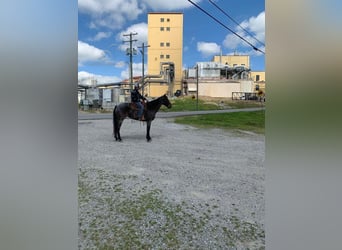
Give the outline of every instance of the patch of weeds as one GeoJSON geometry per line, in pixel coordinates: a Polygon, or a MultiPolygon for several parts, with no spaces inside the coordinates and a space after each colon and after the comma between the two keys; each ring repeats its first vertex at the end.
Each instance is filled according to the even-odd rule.
{"type": "Polygon", "coordinates": [[[265,234],[263,229],[259,226],[255,224],[243,221],[241,221],[238,217],[233,215],[229,217],[230,225],[230,227],[222,227],[227,246],[232,247],[234,247],[234,243],[238,243],[238,244],[243,246],[245,249],[249,249],[249,245],[254,243],[258,240],[262,241],[262,246],[258,246],[261,248],[265,247],[264,246],[264,242],[265,234]]]}
{"type": "Polygon", "coordinates": [[[141,179],[136,176],[119,176],[108,171],[90,169],[80,170],[79,179],[79,229],[80,249],[211,249],[220,249],[242,247],[246,250],[254,242],[258,242],[259,246],[264,244],[264,231],[257,225],[240,220],[237,216],[225,217],[211,210],[220,208],[218,205],[200,204],[190,204],[185,201],[178,203],[170,202],[160,189],[153,187],[152,179],[141,179]]]}

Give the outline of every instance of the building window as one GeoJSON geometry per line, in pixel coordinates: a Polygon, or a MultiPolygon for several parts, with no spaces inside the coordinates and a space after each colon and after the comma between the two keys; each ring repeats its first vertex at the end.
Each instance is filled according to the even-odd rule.
{"type": "Polygon", "coordinates": [[[170,47],[170,43],[168,41],[166,44],[166,47],[170,47]]]}
{"type": "Polygon", "coordinates": [[[167,22],[170,22],[170,18],[167,18],[167,22]]]}
{"type": "Polygon", "coordinates": [[[256,81],[260,81],[260,75],[256,75],[256,81]]]}
{"type": "Polygon", "coordinates": [[[160,55],[160,59],[164,59],[164,55],[160,55]]]}
{"type": "Polygon", "coordinates": [[[160,18],[160,22],[164,22],[164,18],[160,18]]]}
{"type": "Polygon", "coordinates": [[[162,41],[160,44],[160,47],[164,47],[164,43],[162,41]]]}
{"type": "Polygon", "coordinates": [[[160,27],[160,31],[164,31],[164,27],[160,27]]]}
{"type": "Polygon", "coordinates": [[[170,27],[166,27],[166,31],[170,31],[170,27]]]}
{"type": "Polygon", "coordinates": [[[166,55],[166,59],[170,59],[170,55],[166,55]]]}

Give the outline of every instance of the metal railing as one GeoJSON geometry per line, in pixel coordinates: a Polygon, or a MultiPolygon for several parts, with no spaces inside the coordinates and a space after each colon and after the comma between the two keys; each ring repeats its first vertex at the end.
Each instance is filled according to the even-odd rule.
{"type": "Polygon", "coordinates": [[[251,92],[232,92],[232,100],[248,100],[261,101],[265,101],[265,97],[263,95],[262,97],[257,94],[259,93],[251,92]]]}

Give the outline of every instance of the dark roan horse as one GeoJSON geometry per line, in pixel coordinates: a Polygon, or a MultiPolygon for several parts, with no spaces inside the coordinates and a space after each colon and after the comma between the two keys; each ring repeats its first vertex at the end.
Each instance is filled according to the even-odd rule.
{"type": "MultiPolygon", "coordinates": [[[[121,103],[116,105],[113,111],[113,133],[116,141],[122,141],[120,134],[120,129],[124,119],[128,117],[135,120],[140,120],[136,116],[136,107],[131,103],[121,103]]],[[[147,128],[146,137],[147,141],[151,141],[150,132],[151,123],[155,118],[155,114],[160,110],[161,105],[165,105],[167,108],[171,108],[171,104],[167,96],[165,95],[146,103],[144,107],[144,120],[147,124],[147,128]]]]}

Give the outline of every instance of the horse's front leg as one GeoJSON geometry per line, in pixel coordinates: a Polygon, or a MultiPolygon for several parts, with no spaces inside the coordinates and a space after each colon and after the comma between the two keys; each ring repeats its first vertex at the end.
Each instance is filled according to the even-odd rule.
{"type": "Polygon", "coordinates": [[[116,141],[122,141],[120,134],[120,129],[123,121],[121,120],[120,119],[117,123],[117,125],[115,133],[115,137],[116,141]]]}
{"type": "Polygon", "coordinates": [[[151,121],[147,121],[147,129],[146,138],[148,142],[151,141],[150,133],[151,121]]]}

